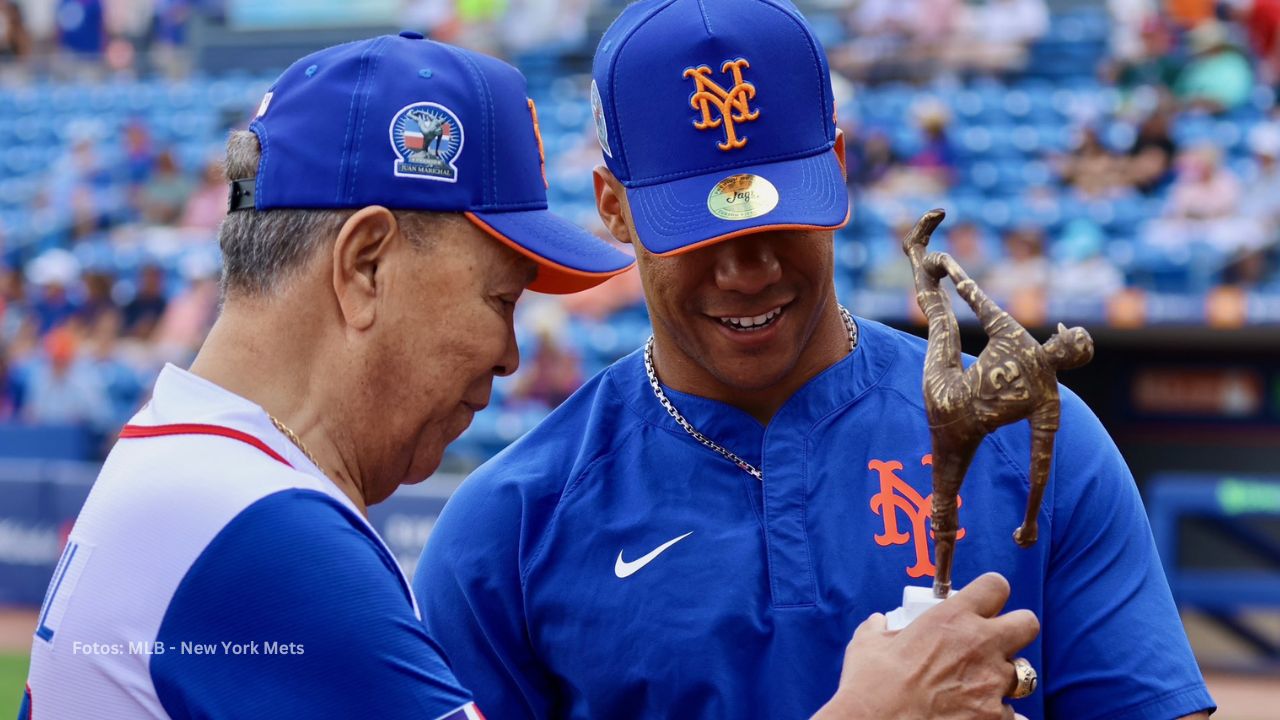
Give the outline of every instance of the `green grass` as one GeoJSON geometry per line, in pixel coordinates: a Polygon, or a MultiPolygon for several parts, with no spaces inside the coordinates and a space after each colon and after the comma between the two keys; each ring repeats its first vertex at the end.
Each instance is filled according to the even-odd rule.
{"type": "Polygon", "coordinates": [[[28,654],[0,653],[0,718],[7,718],[16,717],[25,687],[28,665],[28,654]]]}

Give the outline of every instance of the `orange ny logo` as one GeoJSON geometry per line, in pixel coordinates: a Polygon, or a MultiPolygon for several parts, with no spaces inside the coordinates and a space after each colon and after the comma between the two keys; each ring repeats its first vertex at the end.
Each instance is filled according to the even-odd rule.
{"type": "Polygon", "coordinates": [[[549,189],[549,184],[546,172],[545,153],[543,141],[540,130],[536,106],[532,98],[527,98],[527,102],[532,118],[534,130],[537,142],[537,146],[540,158],[540,165],[544,186],[549,189]]]}
{"type": "Polygon", "coordinates": [[[690,99],[690,107],[701,112],[701,119],[693,121],[696,129],[703,130],[724,127],[725,140],[716,144],[723,151],[744,147],[748,139],[738,137],[735,123],[753,121],[759,117],[760,111],[752,109],[749,104],[756,94],[755,85],[743,80],[742,70],[750,66],[747,60],[740,58],[735,60],[727,61],[722,65],[721,73],[732,72],[733,84],[727,91],[711,79],[712,70],[706,65],[688,68],[683,72],[683,77],[693,79],[697,89],[690,99]],[[712,107],[719,113],[719,117],[712,117],[712,107]]]}
{"type": "MultiPolygon", "coordinates": [[[[899,461],[871,460],[867,467],[879,474],[880,491],[871,498],[870,505],[873,512],[884,517],[884,534],[874,535],[875,542],[881,547],[901,545],[912,542],[915,550],[915,564],[907,568],[907,574],[912,578],[934,576],[935,572],[926,538],[926,524],[932,513],[932,495],[922,497],[915,489],[896,474],[903,466],[899,461]],[[899,526],[899,510],[910,523],[905,532],[899,526]]],[[[921,465],[932,466],[932,454],[922,457],[921,465]]],[[[956,537],[957,542],[965,536],[965,531],[960,528],[956,537]]],[[[957,496],[957,508],[963,501],[957,496]]],[[[927,530],[931,539],[933,531],[927,530]]]]}

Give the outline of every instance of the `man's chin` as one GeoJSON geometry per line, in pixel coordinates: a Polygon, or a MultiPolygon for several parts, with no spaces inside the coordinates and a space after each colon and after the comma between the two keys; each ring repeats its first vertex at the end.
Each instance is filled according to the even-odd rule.
{"type": "Polygon", "coordinates": [[[785,367],[761,367],[759,363],[746,361],[729,364],[718,364],[708,370],[724,385],[745,392],[757,392],[771,389],[783,381],[794,363],[785,367]]]}

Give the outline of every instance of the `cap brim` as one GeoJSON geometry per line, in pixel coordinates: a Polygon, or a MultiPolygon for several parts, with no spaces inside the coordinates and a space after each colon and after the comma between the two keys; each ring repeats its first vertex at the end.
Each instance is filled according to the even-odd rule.
{"type": "Polygon", "coordinates": [[[568,221],[546,210],[512,212],[466,212],[465,216],[474,224],[494,238],[537,263],[539,268],[536,279],[528,288],[533,291],[551,294],[569,294],[590,288],[628,269],[634,262],[634,258],[568,221]]]}
{"type": "Polygon", "coordinates": [[[794,229],[839,229],[849,221],[850,205],[843,172],[834,152],[828,150],[809,157],[743,167],[680,179],[664,183],[627,189],[627,197],[640,242],[653,254],[673,255],[753,232],[794,229]],[[712,192],[722,181],[737,175],[755,175],[768,181],[777,191],[778,205],[758,216],[742,219],[725,219],[714,214],[708,205],[712,192]]]}

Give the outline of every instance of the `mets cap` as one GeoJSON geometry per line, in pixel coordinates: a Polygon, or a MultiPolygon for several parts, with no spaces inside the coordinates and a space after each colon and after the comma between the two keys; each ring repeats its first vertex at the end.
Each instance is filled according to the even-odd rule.
{"type": "Polygon", "coordinates": [[[539,264],[539,272],[531,290],[566,294],[591,287],[630,267],[634,258],[548,211],[542,142],[533,101],[528,98],[524,76],[512,66],[485,55],[425,39],[420,33],[407,31],[397,36],[383,36],[331,47],[306,56],[287,69],[268,90],[250,127],[261,143],[261,157],[255,181],[233,182],[230,208],[354,208],[377,204],[398,210],[460,212],[489,235],[539,264]]]}
{"type": "Polygon", "coordinates": [[[834,151],[837,141],[834,103],[826,53],[800,12],[786,0],[641,0],[627,7],[603,36],[593,64],[592,106],[606,164],[625,188],[640,242],[653,254],[675,254],[747,233],[772,229],[837,229],[848,222],[850,207],[842,169],[834,151]]]}

